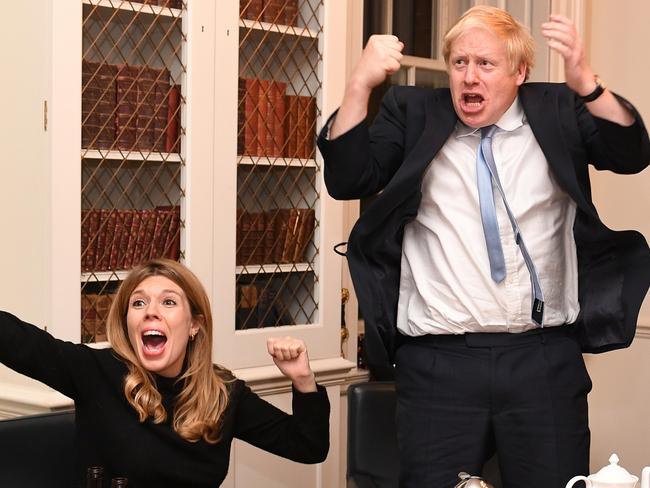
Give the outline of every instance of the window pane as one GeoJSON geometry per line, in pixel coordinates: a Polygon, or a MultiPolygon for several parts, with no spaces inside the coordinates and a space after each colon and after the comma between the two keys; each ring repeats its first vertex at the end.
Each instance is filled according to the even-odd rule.
{"type": "Polygon", "coordinates": [[[405,44],[404,54],[420,57],[431,58],[434,51],[434,41],[433,16],[434,10],[433,8],[434,0],[394,0],[393,7],[393,34],[399,37],[405,44]]]}
{"type": "Polygon", "coordinates": [[[449,86],[448,74],[443,71],[435,71],[423,69],[416,69],[415,81],[415,85],[421,87],[436,88],[445,87],[449,86]]]}

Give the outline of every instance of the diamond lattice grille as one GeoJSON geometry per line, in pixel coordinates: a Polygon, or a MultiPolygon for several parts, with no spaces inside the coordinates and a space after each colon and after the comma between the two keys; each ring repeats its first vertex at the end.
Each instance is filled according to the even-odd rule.
{"type": "Polygon", "coordinates": [[[320,109],[322,56],[320,42],[322,31],[322,0],[240,0],[240,39],[238,121],[237,266],[237,329],[313,323],[318,321],[318,298],[320,212],[319,163],[316,159],[314,141],[320,109]]]}
{"type": "Polygon", "coordinates": [[[82,115],[81,271],[82,312],[81,336],[83,342],[105,341],[105,319],[119,281],[131,267],[154,257],[181,258],[180,236],[184,223],[181,219],[181,207],[183,199],[182,174],[186,164],[182,151],[184,130],[182,114],[184,110],[183,84],[187,70],[182,54],[186,36],[183,24],[184,3],[180,0],[150,0],[143,2],[111,0],[83,0],[82,115]]]}

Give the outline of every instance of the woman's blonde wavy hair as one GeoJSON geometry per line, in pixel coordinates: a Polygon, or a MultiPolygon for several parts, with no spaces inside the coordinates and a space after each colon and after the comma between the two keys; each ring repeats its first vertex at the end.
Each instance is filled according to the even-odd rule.
{"type": "Polygon", "coordinates": [[[126,320],[131,294],[142,281],[153,276],[162,276],[169,279],[182,289],[189,303],[194,326],[199,326],[193,341],[188,342],[185,360],[185,368],[178,380],[184,383],[176,400],[172,427],[185,440],[195,442],[202,439],[209,443],[215,443],[219,441],[222,416],[228,404],[228,393],[226,384],[233,379],[227,373],[215,370],[211,358],[213,325],[209,300],[204,288],[198,279],[188,268],[177,262],[165,259],[155,259],[134,268],[122,283],[112,304],[107,321],[108,339],[116,353],[126,362],[129,371],[124,380],[124,392],[127,400],[138,413],[141,423],[151,417],[154,423],[165,422],[168,414],[163,406],[152,374],[142,366],[129,339],[126,320]]]}
{"type": "Polygon", "coordinates": [[[505,10],[487,5],[477,5],[467,10],[448,31],[443,39],[442,53],[446,64],[449,65],[449,59],[453,43],[466,32],[472,28],[479,27],[487,29],[495,34],[504,41],[511,72],[516,72],[523,62],[526,67],[525,81],[527,80],[534,65],[534,41],[528,30],[518,22],[505,10]]]}

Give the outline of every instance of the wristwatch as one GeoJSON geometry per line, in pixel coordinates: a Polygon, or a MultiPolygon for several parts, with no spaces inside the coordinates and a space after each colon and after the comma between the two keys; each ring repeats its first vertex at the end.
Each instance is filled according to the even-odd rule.
{"type": "Polygon", "coordinates": [[[606,87],[604,83],[599,77],[598,75],[594,75],[594,80],[596,83],[596,88],[590,93],[584,96],[580,96],[581,100],[586,103],[591,102],[597,99],[605,91],[606,87]]]}

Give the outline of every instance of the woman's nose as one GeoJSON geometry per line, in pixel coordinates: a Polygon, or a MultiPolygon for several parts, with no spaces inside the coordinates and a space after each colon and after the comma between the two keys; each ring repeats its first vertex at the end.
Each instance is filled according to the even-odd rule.
{"type": "Polygon", "coordinates": [[[158,317],[159,312],[158,305],[155,301],[152,301],[147,304],[145,311],[147,317],[158,317]]]}

